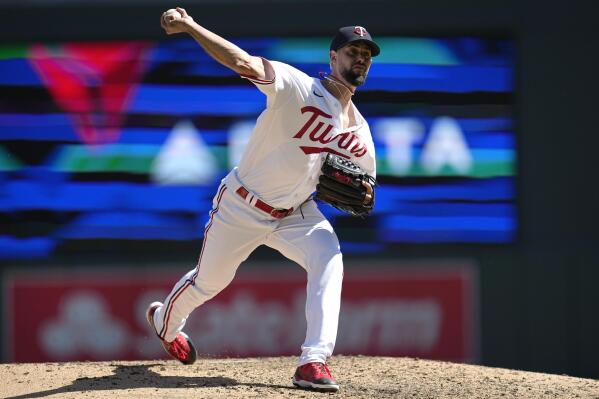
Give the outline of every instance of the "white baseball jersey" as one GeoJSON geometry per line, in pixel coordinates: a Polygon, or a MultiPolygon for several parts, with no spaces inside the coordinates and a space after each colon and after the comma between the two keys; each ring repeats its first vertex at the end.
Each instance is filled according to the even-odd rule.
{"type": "Polygon", "coordinates": [[[337,99],[325,89],[319,79],[313,78],[287,64],[270,61],[275,73],[275,78],[270,82],[249,78],[267,97],[267,107],[259,117],[247,147],[238,167],[238,175],[243,184],[264,201],[277,208],[288,208],[295,207],[306,199],[315,189],[322,164],[322,157],[328,153],[334,153],[351,160],[361,166],[369,174],[375,177],[375,151],[368,124],[352,103],[357,125],[342,129],[341,105],[337,99]]]}

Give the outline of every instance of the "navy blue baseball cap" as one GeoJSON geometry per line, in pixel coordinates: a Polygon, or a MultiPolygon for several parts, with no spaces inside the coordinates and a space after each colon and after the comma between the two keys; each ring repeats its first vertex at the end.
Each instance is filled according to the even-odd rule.
{"type": "Polygon", "coordinates": [[[371,36],[365,28],[360,26],[347,26],[339,29],[336,35],[331,42],[330,49],[336,51],[339,49],[352,42],[358,41],[362,41],[369,46],[371,50],[371,54],[373,57],[379,55],[380,49],[378,45],[373,41],[371,36]]]}

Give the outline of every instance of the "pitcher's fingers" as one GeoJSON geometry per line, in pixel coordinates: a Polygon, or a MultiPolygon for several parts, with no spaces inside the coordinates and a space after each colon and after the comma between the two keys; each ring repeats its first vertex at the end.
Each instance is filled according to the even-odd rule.
{"type": "Polygon", "coordinates": [[[187,17],[188,15],[185,9],[184,9],[180,7],[176,7],[176,9],[182,16],[183,17],[187,17]]]}
{"type": "Polygon", "coordinates": [[[365,205],[369,204],[372,200],[373,196],[373,189],[371,185],[367,182],[366,181],[362,181],[362,185],[365,187],[366,191],[364,200],[363,204],[365,205]]]}

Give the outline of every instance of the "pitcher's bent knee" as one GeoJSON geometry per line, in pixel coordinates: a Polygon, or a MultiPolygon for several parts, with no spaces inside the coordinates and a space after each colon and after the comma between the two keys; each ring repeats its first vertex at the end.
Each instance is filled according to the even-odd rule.
{"type": "Polygon", "coordinates": [[[325,253],[315,254],[308,261],[308,274],[325,276],[329,277],[333,276],[337,276],[341,277],[343,274],[343,264],[342,255],[339,251],[325,253]]]}

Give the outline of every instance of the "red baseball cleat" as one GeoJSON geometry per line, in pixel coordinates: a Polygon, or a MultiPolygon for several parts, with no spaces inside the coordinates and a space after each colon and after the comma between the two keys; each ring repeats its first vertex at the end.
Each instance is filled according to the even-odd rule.
{"type": "Polygon", "coordinates": [[[298,387],[328,392],[336,392],[339,390],[339,386],[335,379],[333,378],[327,365],[319,362],[311,362],[298,367],[292,379],[293,384],[298,387]]]}
{"type": "Polygon", "coordinates": [[[148,308],[146,312],[147,320],[150,326],[159,338],[164,349],[173,357],[182,363],[187,365],[192,364],[196,361],[197,353],[192,341],[185,333],[181,332],[177,335],[174,341],[168,342],[164,340],[156,333],[156,329],[154,325],[153,316],[155,311],[163,304],[159,302],[153,302],[148,308]]]}

